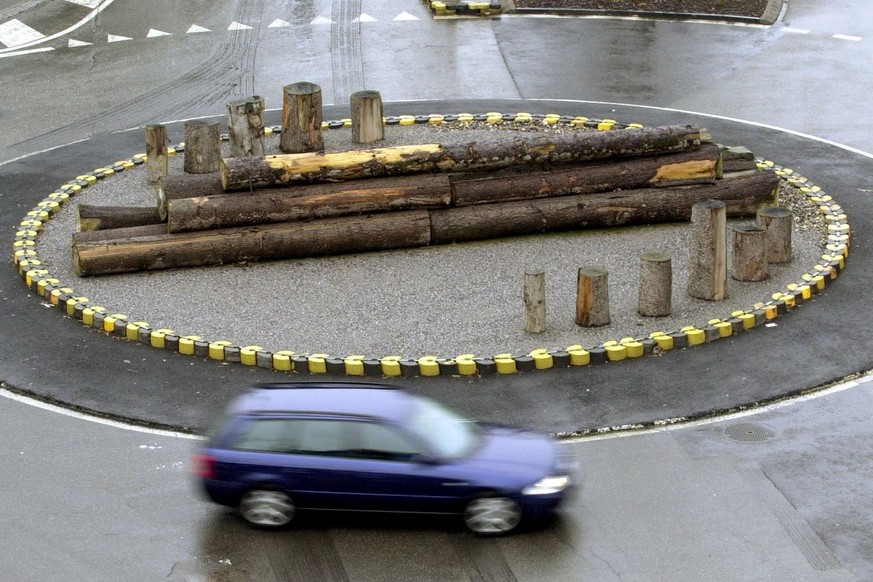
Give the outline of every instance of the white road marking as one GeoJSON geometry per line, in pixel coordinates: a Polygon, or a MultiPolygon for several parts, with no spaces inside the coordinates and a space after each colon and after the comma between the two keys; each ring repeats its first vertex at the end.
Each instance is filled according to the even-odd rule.
{"type": "Polygon", "coordinates": [[[68,2],[89,8],[96,8],[100,4],[101,0],[65,0],[68,2]]]}
{"type": "Polygon", "coordinates": [[[0,43],[8,47],[17,47],[35,41],[43,39],[45,35],[16,19],[0,24],[0,43]]]}
{"type": "Polygon", "coordinates": [[[840,40],[844,40],[851,41],[855,42],[863,40],[863,37],[857,36],[848,35],[840,34],[833,34],[832,38],[840,40]]]}
{"type": "Polygon", "coordinates": [[[376,21],[378,20],[373,17],[363,13],[360,16],[352,20],[352,23],[369,22],[378,22],[376,21]]]}
{"type": "Polygon", "coordinates": [[[69,39],[68,44],[68,48],[73,48],[92,45],[93,43],[82,41],[77,40],[73,39],[69,39]]]}
{"type": "MultiPolygon", "coordinates": [[[[88,15],[78,22],[71,26],[61,31],[39,39],[37,39],[14,48],[21,48],[48,41],[61,37],[77,29],[93,19],[101,12],[110,6],[114,0],[100,0],[99,4],[88,15]]],[[[0,53],[4,53],[13,50],[13,48],[0,49],[0,53]]]]}
{"type": "Polygon", "coordinates": [[[197,33],[211,32],[211,30],[207,28],[200,26],[196,24],[192,24],[186,32],[190,34],[197,33]]]}
{"type": "Polygon", "coordinates": [[[811,31],[807,29],[794,28],[790,27],[784,27],[782,30],[785,32],[796,34],[801,34],[805,35],[810,33],[811,31]]]}
{"type": "Polygon", "coordinates": [[[120,42],[132,40],[132,38],[124,36],[108,34],[107,37],[107,42],[110,43],[120,42]]]}
{"type": "Polygon", "coordinates": [[[12,52],[4,53],[0,53],[0,58],[4,58],[24,55],[43,52],[51,51],[55,49],[51,47],[41,47],[43,48],[29,49],[12,52]]]}
{"type": "Polygon", "coordinates": [[[234,21],[228,26],[227,30],[231,31],[232,30],[249,30],[253,27],[234,21]]]}
{"type": "Polygon", "coordinates": [[[318,25],[329,24],[333,24],[333,21],[323,16],[318,16],[309,23],[311,24],[318,25]]]}
{"type": "Polygon", "coordinates": [[[415,21],[419,20],[419,18],[409,13],[404,11],[392,19],[395,21],[415,21]]]}
{"type": "Polygon", "coordinates": [[[284,20],[279,19],[275,19],[267,28],[286,27],[290,26],[290,23],[284,20]]]}
{"type": "Polygon", "coordinates": [[[170,33],[159,30],[154,29],[150,29],[147,35],[147,38],[151,38],[163,36],[169,36],[172,34],[170,33]]]}

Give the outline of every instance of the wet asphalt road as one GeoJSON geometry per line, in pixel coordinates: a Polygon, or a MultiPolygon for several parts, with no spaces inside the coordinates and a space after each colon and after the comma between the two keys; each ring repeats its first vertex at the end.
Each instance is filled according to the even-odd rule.
{"type": "MultiPolygon", "coordinates": [[[[368,521],[312,523],[277,537],[254,536],[233,517],[197,501],[185,474],[190,441],[118,432],[2,401],[4,466],[17,468],[2,481],[19,536],[2,536],[4,561],[16,579],[49,579],[67,571],[82,579],[265,579],[308,579],[322,571],[334,579],[576,579],[580,571],[595,579],[754,579],[833,580],[870,578],[873,551],[865,534],[873,528],[861,507],[868,507],[870,387],[865,386],[754,417],[752,434],[772,435],[761,442],[736,444],[724,433],[741,421],[660,434],[574,444],[588,470],[585,489],[554,525],[500,542],[473,542],[449,524],[390,523],[374,529],[368,521]],[[142,459],[138,453],[155,452],[159,459],[142,459]]],[[[106,133],[154,121],[217,113],[230,94],[280,95],[281,85],[303,79],[319,83],[340,104],[363,83],[382,92],[391,114],[457,110],[562,111],[654,124],[676,121],[675,108],[756,121],[869,151],[873,146],[862,121],[870,115],[864,70],[870,51],[864,41],[835,38],[835,34],[865,38],[868,7],[850,2],[840,18],[813,2],[795,2],[781,23],[769,29],[664,22],[519,19],[432,22],[418,1],[397,4],[247,2],[217,12],[208,2],[139,4],[117,0],[93,24],[50,44],[54,51],[2,58],[0,159],[8,160],[88,137],[91,141],[0,165],[2,221],[10,227],[39,199],[75,172],[107,163],[106,155],[140,151],[139,135],[106,133]],[[577,102],[496,101],[562,99],[631,103],[660,109],[577,102]],[[330,35],[310,24],[322,13],[334,20],[330,35]],[[281,15],[297,35],[268,26],[281,15]],[[252,30],[226,31],[233,21],[253,24],[252,30]],[[376,23],[354,23],[358,11],[376,18],[376,23]],[[93,45],[67,49],[70,36],[93,45]],[[194,23],[214,32],[185,33],[194,23]],[[392,20],[404,10],[420,20],[392,20]],[[131,40],[107,42],[110,34],[131,40]],[[155,29],[170,36],[146,36],[155,29]]],[[[865,348],[870,330],[864,323],[869,271],[866,253],[870,160],[865,154],[773,129],[708,118],[704,125],[775,160],[789,160],[845,206],[855,233],[849,269],[821,300],[789,314],[776,328],[757,330],[733,341],[612,368],[468,381],[447,380],[413,385],[482,418],[523,422],[548,430],[563,431],[697,415],[816,386],[873,367],[865,348]]],[[[10,265],[0,282],[4,342],[0,347],[0,379],[11,386],[113,415],[197,429],[221,401],[262,372],[178,357],[106,338],[50,313],[28,294],[10,265]]]]}

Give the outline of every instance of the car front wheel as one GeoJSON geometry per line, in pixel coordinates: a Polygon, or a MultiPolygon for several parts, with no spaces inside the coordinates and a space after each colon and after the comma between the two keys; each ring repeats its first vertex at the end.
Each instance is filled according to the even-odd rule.
{"type": "Polygon", "coordinates": [[[479,497],[469,502],[464,511],[463,518],[468,529],[480,535],[501,535],[512,531],[521,521],[521,509],[517,502],[507,497],[492,496],[494,497],[479,497]]]}
{"type": "Polygon", "coordinates": [[[239,506],[240,513],[249,522],[260,527],[277,528],[287,525],[293,518],[295,514],[295,507],[290,497],[281,491],[269,490],[252,490],[245,494],[241,500],[239,506]]]}

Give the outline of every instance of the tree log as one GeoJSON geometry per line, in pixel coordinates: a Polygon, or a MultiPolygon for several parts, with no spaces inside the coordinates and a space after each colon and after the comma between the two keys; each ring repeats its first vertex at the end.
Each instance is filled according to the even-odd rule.
{"type": "MultiPolygon", "coordinates": [[[[98,242],[90,241],[80,235],[97,233],[76,233],[73,238],[73,263],[78,276],[88,276],[160,269],[331,255],[428,245],[429,239],[429,219],[426,211],[406,211],[408,212],[268,225],[255,228],[246,227],[179,234],[153,234],[134,238],[106,239],[98,242]]],[[[98,231],[109,234],[114,231],[98,231]]]]}
{"type": "Polygon", "coordinates": [[[377,212],[449,207],[451,199],[451,188],[448,175],[435,175],[407,176],[369,180],[361,180],[339,184],[320,184],[259,191],[251,195],[227,194],[168,200],[168,232],[181,232],[238,226],[317,219],[377,212]]]}
{"type": "Polygon", "coordinates": [[[145,126],[147,180],[150,182],[156,182],[159,178],[168,175],[168,158],[169,160],[167,131],[165,125],[155,124],[145,126]]]}
{"type": "Polygon", "coordinates": [[[228,118],[228,139],[231,155],[236,157],[255,156],[263,156],[265,152],[265,136],[264,119],[265,101],[263,97],[256,95],[227,102],[228,118]]]}
{"type": "Polygon", "coordinates": [[[769,279],[769,266],[767,256],[767,230],[757,225],[738,225],[733,228],[733,239],[731,273],[732,278],[736,280],[757,282],[769,279]]]}
{"type": "Polygon", "coordinates": [[[768,263],[783,263],[790,262],[792,257],[792,234],[793,222],[791,209],[782,207],[767,207],[759,210],[757,214],[757,223],[767,231],[768,263]]]}
{"type": "Polygon", "coordinates": [[[600,132],[573,132],[551,135],[518,135],[512,138],[486,139],[471,143],[450,145],[426,144],[380,148],[331,153],[307,153],[278,155],[261,158],[225,158],[222,162],[222,186],[225,191],[279,186],[293,183],[358,179],[400,174],[489,171],[515,166],[545,166],[551,164],[680,152],[699,147],[701,140],[701,131],[691,126],[668,126],[662,127],[600,132]]]}
{"type": "Polygon", "coordinates": [[[608,270],[596,267],[583,267],[578,270],[577,283],[576,324],[585,327],[594,327],[607,325],[611,322],[609,306],[608,281],[608,270]]]}
{"type": "Polygon", "coordinates": [[[720,148],[714,144],[704,144],[698,149],[680,153],[615,160],[606,162],[591,162],[546,171],[516,170],[497,172],[490,174],[452,174],[452,205],[456,206],[547,197],[572,194],[581,194],[653,187],[665,187],[685,184],[714,183],[720,176],[720,148]]]}
{"type": "Polygon", "coordinates": [[[688,293],[693,297],[711,301],[722,300],[727,297],[727,272],[726,207],[723,201],[710,199],[695,203],[692,209],[692,236],[690,246],[690,267],[688,293]]]}
{"type": "Polygon", "coordinates": [[[321,126],[323,121],[322,104],[322,93],[319,85],[307,82],[300,82],[283,87],[283,94],[282,133],[280,139],[280,148],[282,152],[289,153],[318,152],[324,150],[324,144],[321,126]]]}
{"type": "Polygon", "coordinates": [[[168,206],[168,200],[179,198],[194,198],[219,194],[222,192],[219,175],[215,173],[208,174],[197,174],[169,175],[157,180],[155,188],[156,205],[163,221],[167,218],[168,206]]]}
{"type": "Polygon", "coordinates": [[[655,188],[478,205],[431,211],[432,244],[443,244],[546,232],[589,228],[690,220],[694,204],[709,199],[718,199],[726,204],[727,214],[732,217],[755,216],[756,210],[775,201],[779,178],[770,172],[762,172],[755,175],[728,181],[719,181],[714,185],[666,188],[655,188]]]}
{"type": "Polygon", "coordinates": [[[156,224],[162,222],[159,211],[156,207],[108,206],[90,205],[79,203],[77,209],[76,232],[85,231],[93,231],[126,227],[156,224]]]}
{"type": "Polygon", "coordinates": [[[665,317],[671,315],[672,299],[672,262],[670,254],[656,252],[646,252],[640,256],[640,272],[638,294],[638,313],[645,317],[665,317]]]}
{"type": "Polygon", "coordinates": [[[383,108],[381,96],[378,91],[365,90],[353,93],[350,98],[351,118],[351,143],[370,143],[384,140],[384,131],[383,108]]]}
{"type": "Polygon", "coordinates": [[[698,150],[676,154],[573,166],[566,169],[526,172],[499,172],[484,177],[480,174],[425,174],[411,177],[401,176],[258,190],[251,196],[232,193],[218,194],[207,189],[198,195],[187,194],[185,185],[171,179],[166,181],[165,192],[170,201],[169,231],[176,232],[337,216],[367,212],[378,212],[411,208],[438,208],[453,205],[465,205],[617,190],[685,183],[714,182],[718,172],[719,148],[712,143],[698,150]]]}
{"type": "Polygon", "coordinates": [[[219,171],[221,156],[221,139],[219,122],[212,120],[190,120],[185,122],[184,172],[191,174],[203,174],[219,171]]]}
{"type": "Polygon", "coordinates": [[[528,333],[542,333],[546,331],[545,274],[544,270],[540,269],[525,270],[524,277],[523,295],[524,307],[524,330],[528,333]]]}

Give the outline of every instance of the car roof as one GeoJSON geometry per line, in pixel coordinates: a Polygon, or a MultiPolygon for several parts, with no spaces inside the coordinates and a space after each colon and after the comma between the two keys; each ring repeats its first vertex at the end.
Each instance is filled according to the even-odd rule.
{"type": "Polygon", "coordinates": [[[231,414],[259,414],[280,412],[375,417],[392,420],[398,420],[406,416],[406,412],[414,398],[411,394],[392,386],[373,383],[339,382],[297,382],[291,383],[261,384],[256,385],[235,400],[228,409],[231,414]]]}

